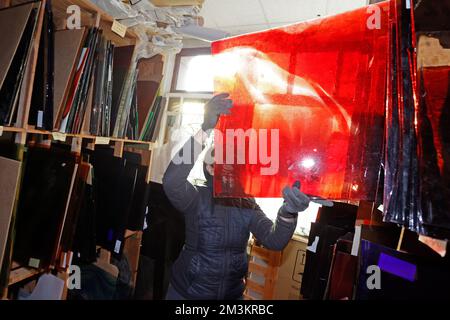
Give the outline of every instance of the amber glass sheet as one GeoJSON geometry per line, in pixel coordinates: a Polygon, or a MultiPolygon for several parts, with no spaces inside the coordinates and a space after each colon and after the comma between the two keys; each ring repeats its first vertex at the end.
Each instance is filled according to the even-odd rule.
{"type": "Polygon", "coordinates": [[[388,41],[388,2],[382,2],[370,8],[364,8],[334,16],[232,38],[213,43],[212,49],[216,65],[215,92],[229,92],[234,102],[233,114],[221,117],[218,127],[223,139],[216,135],[215,142],[216,149],[215,195],[219,197],[280,197],[282,188],[298,180],[302,181],[302,191],[308,194],[333,199],[374,199],[380,165],[382,145],[388,41]],[[237,152],[238,140],[231,135],[227,137],[227,129],[254,129],[258,135],[256,146],[262,146],[259,134],[266,134],[259,129],[267,129],[268,155],[274,159],[279,149],[279,167],[272,175],[262,174],[261,169],[271,167],[258,156],[256,162],[249,158],[248,152],[255,140],[246,139],[245,164],[237,164],[237,152]],[[231,151],[234,162],[221,163],[221,153],[216,151],[223,150],[223,161],[231,151]],[[279,129],[279,148],[270,142],[279,129]],[[233,138],[235,145],[234,150],[226,150],[233,138]]]}

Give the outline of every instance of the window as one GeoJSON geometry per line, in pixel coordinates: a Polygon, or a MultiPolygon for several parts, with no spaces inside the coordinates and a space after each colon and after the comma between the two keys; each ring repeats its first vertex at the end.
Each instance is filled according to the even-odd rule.
{"type": "Polygon", "coordinates": [[[172,85],[172,92],[183,93],[211,93],[214,91],[213,60],[209,48],[197,48],[195,49],[183,49],[176,59],[174,77],[172,85]]]}

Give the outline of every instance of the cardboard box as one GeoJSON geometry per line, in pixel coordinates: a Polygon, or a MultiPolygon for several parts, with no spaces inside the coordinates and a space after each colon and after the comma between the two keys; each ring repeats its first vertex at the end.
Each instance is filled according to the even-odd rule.
{"type": "Polygon", "coordinates": [[[274,300],[301,300],[300,290],[306,259],[307,238],[295,236],[294,237],[283,251],[281,265],[278,271],[278,277],[275,284],[274,300]]]}

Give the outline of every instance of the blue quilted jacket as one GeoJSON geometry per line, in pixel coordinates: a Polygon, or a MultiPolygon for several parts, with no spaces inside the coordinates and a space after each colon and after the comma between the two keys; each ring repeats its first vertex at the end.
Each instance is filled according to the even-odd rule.
{"type": "MultiPolygon", "coordinates": [[[[297,218],[280,210],[274,224],[261,210],[253,200],[245,200],[246,206],[230,206],[219,204],[213,199],[213,192],[211,180],[205,187],[194,186],[186,180],[194,165],[188,164],[176,164],[172,161],[163,177],[163,186],[166,194],[174,206],[185,215],[186,229],[186,238],[184,247],[179,257],[172,267],[171,286],[186,299],[199,300],[231,300],[238,299],[242,296],[245,285],[244,281],[248,267],[246,248],[251,233],[268,249],[279,251],[285,247],[293,235],[297,222],[297,218]]],[[[187,143],[194,144],[198,142],[192,137],[187,143]]]]}

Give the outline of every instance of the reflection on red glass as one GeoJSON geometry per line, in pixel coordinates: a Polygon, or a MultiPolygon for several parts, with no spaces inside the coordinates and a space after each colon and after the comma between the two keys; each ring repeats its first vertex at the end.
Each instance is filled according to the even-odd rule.
{"type": "Polygon", "coordinates": [[[384,115],[388,33],[388,2],[376,4],[378,10],[363,8],[340,15],[228,39],[213,43],[216,69],[215,92],[229,92],[234,102],[232,114],[221,118],[217,126],[223,137],[216,135],[216,150],[215,195],[219,197],[280,197],[283,186],[290,185],[296,180],[302,181],[302,191],[308,194],[334,199],[374,199],[380,162],[384,115]],[[231,129],[243,129],[251,138],[245,140],[245,163],[237,161],[242,154],[238,153],[239,140],[231,134],[231,129]],[[234,148],[230,149],[230,143],[234,143],[234,148]]]}

